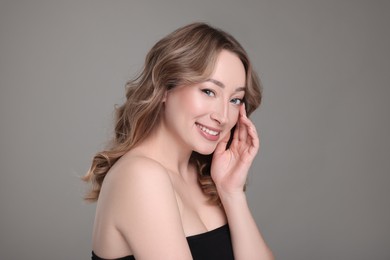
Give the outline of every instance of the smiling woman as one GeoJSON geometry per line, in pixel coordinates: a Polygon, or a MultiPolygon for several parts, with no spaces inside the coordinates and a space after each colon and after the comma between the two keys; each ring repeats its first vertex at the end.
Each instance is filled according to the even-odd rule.
{"type": "Polygon", "coordinates": [[[222,137],[226,136],[237,122],[240,105],[240,100],[243,100],[245,94],[243,86],[245,85],[245,70],[243,64],[237,56],[229,51],[223,50],[218,56],[214,70],[209,79],[204,82],[187,86],[179,86],[167,91],[164,100],[164,115],[159,132],[164,131],[163,135],[167,138],[172,138],[171,145],[178,139],[181,147],[185,143],[188,151],[194,151],[201,154],[211,154],[222,137]]]}
{"type": "Polygon", "coordinates": [[[259,147],[259,142],[255,127],[247,116],[261,104],[261,86],[244,49],[230,34],[202,23],[194,23],[178,29],[155,44],[146,57],[144,68],[139,76],[128,83],[125,103],[118,108],[115,130],[115,137],[109,147],[96,155],[84,180],[92,183],[92,188],[85,198],[90,201],[98,201],[93,236],[93,259],[268,259],[273,258],[258,229],[248,207],[244,190],[247,174],[259,147]]]}

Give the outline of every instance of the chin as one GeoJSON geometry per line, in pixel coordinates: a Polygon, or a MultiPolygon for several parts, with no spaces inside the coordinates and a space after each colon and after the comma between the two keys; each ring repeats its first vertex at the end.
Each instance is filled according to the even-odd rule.
{"type": "Polygon", "coordinates": [[[216,147],[217,146],[212,146],[214,147],[210,147],[208,148],[204,147],[196,149],[194,149],[194,151],[200,154],[205,155],[209,155],[213,153],[215,151],[216,147]]]}
{"type": "Polygon", "coordinates": [[[206,152],[196,151],[196,152],[202,155],[211,155],[214,151],[214,150],[210,152],[206,152]]]}

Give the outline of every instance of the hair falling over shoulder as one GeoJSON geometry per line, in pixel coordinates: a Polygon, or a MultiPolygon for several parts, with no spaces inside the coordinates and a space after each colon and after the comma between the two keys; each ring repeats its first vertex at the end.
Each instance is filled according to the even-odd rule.
{"type": "MultiPolygon", "coordinates": [[[[194,23],[180,28],[169,34],[156,43],[149,52],[146,57],[144,66],[141,72],[137,77],[126,84],[126,99],[123,105],[116,108],[115,133],[110,145],[103,151],[97,153],[93,158],[91,166],[83,180],[92,184],[91,190],[85,195],[85,200],[93,202],[98,199],[102,184],[107,173],[117,160],[147,137],[159,122],[162,109],[165,92],[179,85],[194,84],[206,81],[213,71],[218,54],[223,50],[227,50],[236,54],[242,62],[246,71],[246,87],[245,102],[248,115],[256,109],[261,103],[261,83],[254,71],[246,52],[238,42],[228,33],[204,23],[194,23]]],[[[220,202],[215,185],[210,176],[210,168],[212,155],[201,155],[194,152],[191,157],[191,161],[196,167],[199,173],[198,179],[204,193],[209,196],[211,202],[220,202]]]]}

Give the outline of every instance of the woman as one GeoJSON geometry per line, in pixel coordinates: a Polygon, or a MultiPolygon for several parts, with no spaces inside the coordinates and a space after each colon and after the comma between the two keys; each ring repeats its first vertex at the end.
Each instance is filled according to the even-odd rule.
{"type": "Polygon", "coordinates": [[[260,83],[244,50],[231,35],[202,23],[194,23],[178,29],[155,44],[148,54],[141,74],[134,80],[128,83],[125,103],[117,109],[115,137],[110,147],[94,157],[92,165],[84,180],[92,182],[93,186],[86,199],[90,201],[98,200],[93,235],[93,259],[244,259],[273,259],[272,253],[266,245],[249,210],[244,190],[248,171],[260,145],[255,127],[246,116],[259,106],[261,99],[260,83]]]}

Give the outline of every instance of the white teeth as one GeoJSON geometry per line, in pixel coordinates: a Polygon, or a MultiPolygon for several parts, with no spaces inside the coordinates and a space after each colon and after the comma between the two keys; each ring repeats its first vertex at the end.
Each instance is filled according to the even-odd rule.
{"type": "Polygon", "coordinates": [[[219,132],[214,131],[207,128],[201,125],[197,124],[198,127],[203,131],[211,135],[215,136],[219,134],[219,132]]]}

